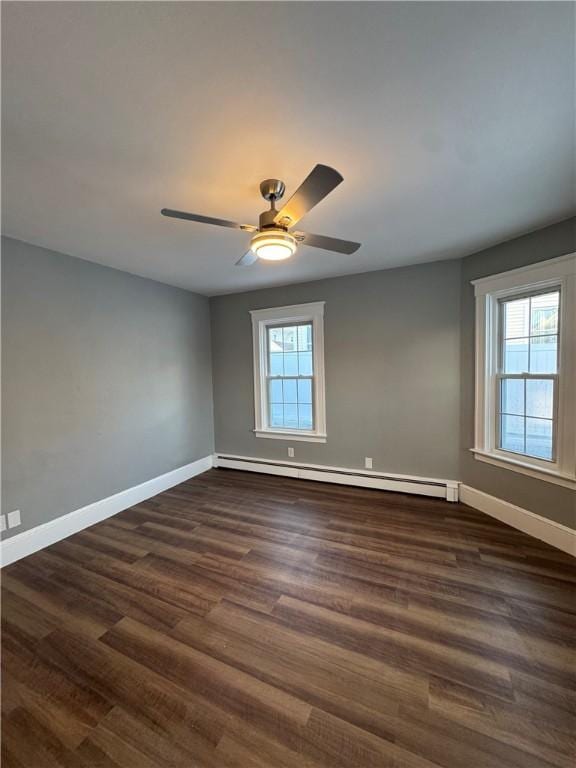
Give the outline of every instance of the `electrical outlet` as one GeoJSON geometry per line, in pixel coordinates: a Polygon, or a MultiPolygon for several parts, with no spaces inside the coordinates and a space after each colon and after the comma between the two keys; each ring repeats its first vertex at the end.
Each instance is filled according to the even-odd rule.
{"type": "Polygon", "coordinates": [[[368,469],[372,469],[373,467],[373,459],[369,457],[365,457],[365,468],[368,469]]]}
{"type": "Polygon", "coordinates": [[[288,456],[290,457],[294,457],[294,448],[292,447],[288,447],[288,456]]]}
{"type": "Polygon", "coordinates": [[[7,516],[8,518],[8,527],[11,528],[21,525],[21,515],[20,510],[14,510],[16,511],[9,512],[7,516]]]}
{"type": "Polygon", "coordinates": [[[0,532],[4,532],[6,529],[6,517],[3,513],[1,516],[0,514],[0,532]]]}

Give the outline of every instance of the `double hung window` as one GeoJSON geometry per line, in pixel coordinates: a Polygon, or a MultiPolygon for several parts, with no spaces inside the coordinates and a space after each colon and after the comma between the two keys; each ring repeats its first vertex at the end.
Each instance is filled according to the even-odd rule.
{"type": "Polygon", "coordinates": [[[478,459],[576,489],[576,256],[571,254],[525,268],[474,281],[476,297],[476,420],[474,453],[478,459]]]}
{"type": "Polygon", "coordinates": [[[256,436],[317,441],[326,441],[324,386],[323,322],[324,302],[271,309],[252,311],[254,354],[255,394],[255,432],[256,436]]]}

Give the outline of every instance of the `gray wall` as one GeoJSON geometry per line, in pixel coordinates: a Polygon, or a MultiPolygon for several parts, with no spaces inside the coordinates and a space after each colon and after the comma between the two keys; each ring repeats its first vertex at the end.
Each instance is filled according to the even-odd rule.
{"type": "Polygon", "coordinates": [[[576,493],[572,490],[483,463],[475,459],[469,450],[474,444],[474,356],[475,352],[474,335],[474,294],[471,280],[559,256],[576,250],[576,217],[472,255],[462,260],[462,296],[461,355],[462,359],[461,392],[462,405],[460,479],[466,484],[558,522],[576,528],[576,493]]]}
{"type": "Polygon", "coordinates": [[[459,389],[459,320],[460,262],[449,261],[336,278],[290,286],[211,298],[216,451],[254,457],[287,459],[287,446],[295,447],[295,460],[354,468],[363,468],[365,456],[373,457],[375,470],[451,479],[458,479],[459,389]],[[249,310],[325,300],[325,352],[328,443],[320,444],[256,438],[253,433],[254,419],[252,341],[249,310]]]}
{"type": "Polygon", "coordinates": [[[210,359],[210,316],[207,298],[3,237],[2,242],[2,359],[3,375],[2,492],[3,512],[21,509],[24,524],[6,535],[20,532],[207,455],[213,451],[212,371],[217,452],[286,460],[288,444],[294,447],[297,461],[362,468],[365,456],[372,456],[376,470],[455,479],[566,525],[576,525],[576,496],[573,491],[475,461],[469,450],[473,443],[474,401],[474,301],[471,280],[574,251],[576,218],[502,244],[458,261],[435,263],[213,298],[210,302],[213,366],[210,359]],[[325,324],[328,443],[318,444],[254,438],[253,373],[249,309],[326,300],[325,324]]]}
{"type": "Polygon", "coordinates": [[[203,297],[8,238],[2,238],[2,318],[3,512],[21,509],[23,524],[5,535],[15,534],[213,453],[213,423],[208,300],[203,297]]]}

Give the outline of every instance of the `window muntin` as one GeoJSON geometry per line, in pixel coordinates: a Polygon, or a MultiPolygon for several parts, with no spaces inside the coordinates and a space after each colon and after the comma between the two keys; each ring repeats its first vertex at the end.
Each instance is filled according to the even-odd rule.
{"type": "Polygon", "coordinates": [[[557,408],[560,299],[560,288],[521,295],[503,298],[498,301],[499,320],[498,369],[496,379],[496,419],[497,449],[553,463],[556,455],[557,426],[556,419],[557,408]]]}
{"type": "Polygon", "coordinates": [[[268,326],[266,336],[266,380],[268,427],[272,428],[314,431],[313,394],[314,375],[313,366],[313,322],[305,323],[268,326]]]}

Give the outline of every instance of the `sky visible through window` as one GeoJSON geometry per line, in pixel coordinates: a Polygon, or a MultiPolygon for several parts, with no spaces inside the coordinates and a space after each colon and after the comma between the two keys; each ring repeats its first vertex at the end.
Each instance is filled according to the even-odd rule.
{"type": "Polygon", "coordinates": [[[289,429],[312,430],[314,426],[312,400],[313,392],[313,360],[312,323],[271,327],[267,328],[267,376],[269,427],[289,429]]]}
{"type": "Polygon", "coordinates": [[[560,292],[556,290],[551,292],[502,302],[502,330],[500,344],[500,361],[501,373],[499,398],[500,406],[499,421],[500,449],[548,460],[553,460],[554,410],[554,377],[538,378],[538,374],[558,374],[558,345],[560,292]]]}

